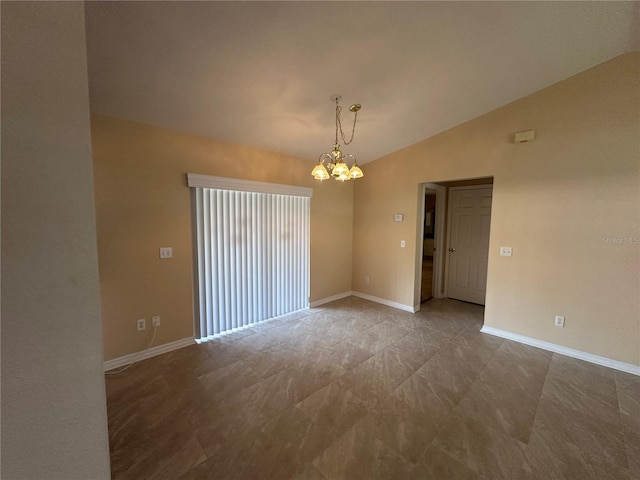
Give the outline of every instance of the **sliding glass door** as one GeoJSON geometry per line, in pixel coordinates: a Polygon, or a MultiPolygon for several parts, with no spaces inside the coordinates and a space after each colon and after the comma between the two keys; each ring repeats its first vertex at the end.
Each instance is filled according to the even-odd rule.
{"type": "Polygon", "coordinates": [[[189,174],[189,186],[193,188],[197,281],[196,320],[196,337],[202,340],[307,307],[309,294],[309,217],[311,189],[189,174]]]}

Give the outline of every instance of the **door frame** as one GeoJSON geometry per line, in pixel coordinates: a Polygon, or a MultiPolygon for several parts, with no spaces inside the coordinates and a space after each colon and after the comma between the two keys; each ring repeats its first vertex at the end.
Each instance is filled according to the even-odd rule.
{"type": "MultiPolygon", "coordinates": [[[[452,197],[453,191],[467,190],[485,188],[489,187],[493,190],[493,184],[483,184],[481,185],[475,185],[463,186],[449,187],[448,191],[447,200],[449,206],[450,208],[452,197]]],[[[446,246],[443,250],[449,251],[451,247],[450,243],[451,237],[451,228],[452,224],[451,219],[452,213],[452,209],[448,208],[447,217],[447,223],[446,246]]],[[[450,262],[446,262],[446,267],[444,270],[444,281],[443,296],[448,298],[448,289],[450,262]]],[[[491,207],[493,210],[493,202],[491,207]]]]}
{"type": "Polygon", "coordinates": [[[432,183],[422,183],[419,189],[420,199],[419,218],[420,226],[417,230],[418,237],[416,240],[416,263],[414,298],[415,312],[420,309],[422,273],[424,234],[425,198],[427,189],[436,191],[436,209],[434,231],[435,241],[434,245],[435,249],[433,257],[434,261],[433,268],[433,281],[432,294],[433,298],[443,298],[445,295],[443,281],[444,242],[445,230],[445,213],[446,195],[447,187],[432,183]]]}

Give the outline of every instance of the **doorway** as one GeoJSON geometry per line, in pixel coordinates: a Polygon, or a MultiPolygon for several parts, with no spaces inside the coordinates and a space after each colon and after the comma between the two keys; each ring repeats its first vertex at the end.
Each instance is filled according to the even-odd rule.
{"type": "Polygon", "coordinates": [[[433,282],[435,242],[436,193],[436,190],[425,188],[424,209],[424,221],[422,271],[421,294],[420,300],[422,304],[434,296],[433,288],[434,284],[433,282]]]}
{"type": "MultiPolygon", "coordinates": [[[[416,280],[414,293],[415,309],[419,310],[421,304],[433,298],[452,298],[484,305],[487,275],[489,233],[491,210],[491,195],[493,184],[493,177],[484,177],[475,179],[457,180],[422,184],[420,190],[419,219],[423,227],[418,229],[418,244],[415,267],[416,280]],[[468,225],[473,233],[476,259],[468,258],[465,245],[452,245],[451,194],[455,191],[472,191],[477,189],[486,189],[480,196],[478,210],[480,217],[468,223],[467,218],[461,219],[459,211],[454,230],[458,234],[466,235],[464,230],[468,225]],[[473,295],[469,296],[461,292],[461,287],[465,281],[468,286],[467,290],[472,291],[473,295]],[[452,269],[458,269],[452,276],[452,269]]],[[[466,205],[468,199],[460,200],[466,205]]],[[[459,242],[458,235],[453,243],[459,242]]],[[[454,194],[458,197],[469,195],[454,194]]]]}
{"type": "Polygon", "coordinates": [[[419,231],[419,255],[417,265],[417,272],[420,280],[417,284],[418,289],[416,293],[419,297],[420,304],[432,298],[442,298],[444,294],[443,272],[445,244],[446,190],[446,186],[430,183],[422,184],[421,194],[422,208],[422,227],[419,231]]]}

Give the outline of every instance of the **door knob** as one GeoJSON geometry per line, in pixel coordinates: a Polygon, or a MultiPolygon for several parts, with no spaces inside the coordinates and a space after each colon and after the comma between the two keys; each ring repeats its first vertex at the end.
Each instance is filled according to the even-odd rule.
{"type": "Polygon", "coordinates": [[[453,253],[454,252],[457,250],[454,248],[449,248],[449,252],[453,253]]]}

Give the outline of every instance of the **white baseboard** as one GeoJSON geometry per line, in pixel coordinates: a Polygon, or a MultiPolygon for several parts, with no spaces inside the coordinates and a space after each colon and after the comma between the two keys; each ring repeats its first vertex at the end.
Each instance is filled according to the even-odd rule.
{"type": "Polygon", "coordinates": [[[343,292],[332,296],[317,300],[313,302],[310,302],[309,307],[310,308],[314,308],[327,303],[351,296],[352,296],[352,292],[350,291],[346,291],[348,292],[343,292]]]}
{"type": "Polygon", "coordinates": [[[355,296],[361,298],[402,310],[414,313],[418,311],[420,306],[419,305],[415,306],[406,305],[378,297],[355,291],[348,291],[321,299],[310,303],[309,307],[314,308],[327,303],[351,296],[355,296]]]}
{"type": "Polygon", "coordinates": [[[593,354],[556,344],[521,335],[492,327],[487,326],[483,326],[481,332],[507,339],[557,353],[621,371],[640,376],[640,366],[635,365],[615,360],[605,357],[593,354]]]}
{"type": "Polygon", "coordinates": [[[137,352],[113,359],[104,362],[104,371],[106,371],[121,367],[126,365],[162,354],[187,346],[194,344],[195,342],[194,337],[189,337],[183,339],[157,346],[143,351],[137,352]]]}
{"type": "Polygon", "coordinates": [[[350,293],[354,296],[372,301],[381,304],[412,313],[414,313],[420,309],[410,305],[407,305],[392,301],[378,297],[355,291],[350,293]]]}

